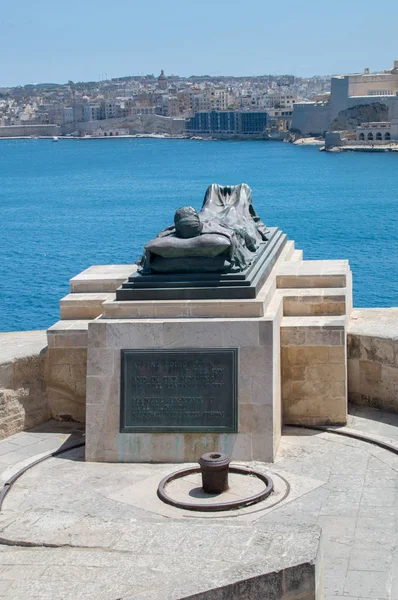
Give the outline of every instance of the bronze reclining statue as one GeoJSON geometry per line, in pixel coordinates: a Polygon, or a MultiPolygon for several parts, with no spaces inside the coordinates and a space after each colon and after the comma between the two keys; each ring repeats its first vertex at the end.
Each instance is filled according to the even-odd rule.
{"type": "Polygon", "coordinates": [[[138,262],[138,270],[141,274],[162,273],[238,272],[250,265],[256,257],[260,244],[267,241],[267,230],[253,208],[251,189],[245,184],[234,186],[221,186],[214,184],[207,189],[202,207],[199,213],[189,205],[176,210],[173,226],[168,227],[146,245],[143,255],[138,262]]]}

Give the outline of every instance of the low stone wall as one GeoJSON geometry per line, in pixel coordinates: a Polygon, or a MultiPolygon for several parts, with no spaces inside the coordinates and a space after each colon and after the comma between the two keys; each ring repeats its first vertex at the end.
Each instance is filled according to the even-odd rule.
{"type": "Polygon", "coordinates": [[[398,308],[358,309],[353,311],[348,326],[347,342],[348,346],[348,398],[351,403],[359,405],[366,405],[393,412],[398,412],[398,308]]]}
{"type": "Polygon", "coordinates": [[[54,136],[59,135],[60,129],[57,125],[53,124],[46,125],[24,125],[2,126],[0,128],[0,137],[8,137],[41,136],[54,136]]]}
{"type": "MultiPolygon", "coordinates": [[[[61,321],[49,330],[49,348],[45,331],[36,331],[0,333],[0,439],[42,423],[51,418],[85,422],[85,408],[87,321],[61,321]]],[[[296,410],[307,397],[308,390],[314,399],[307,423],[317,423],[318,415],[317,410],[324,410],[325,391],[335,392],[329,407],[331,422],[343,421],[344,395],[344,374],[342,370],[344,345],[339,338],[344,334],[344,325],[337,323],[332,327],[321,327],[318,333],[310,327],[311,332],[307,334],[309,321],[297,328],[296,317],[284,317],[282,331],[282,381],[284,412],[284,422],[297,422],[296,410]],[[326,342],[323,336],[338,336],[339,340],[326,342]],[[323,337],[321,345],[318,339],[314,340],[317,335],[323,337]],[[298,334],[305,338],[298,343],[298,334]],[[320,405],[315,407],[318,397],[320,405]]],[[[398,308],[382,309],[353,309],[347,328],[348,400],[355,405],[366,405],[398,413],[398,308]]],[[[292,297],[285,297],[286,309],[291,305],[292,297]]],[[[115,286],[117,282],[112,281],[110,285],[115,286]]],[[[300,416],[299,423],[304,422],[300,416]]]]}
{"type": "Polygon", "coordinates": [[[51,413],[48,405],[45,381],[45,373],[47,338],[45,331],[0,333],[0,440],[18,432],[35,426],[46,421],[51,418],[51,413]]]}

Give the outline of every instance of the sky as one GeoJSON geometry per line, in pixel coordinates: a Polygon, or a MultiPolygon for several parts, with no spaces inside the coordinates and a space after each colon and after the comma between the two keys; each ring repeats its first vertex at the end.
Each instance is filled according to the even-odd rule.
{"type": "Polygon", "coordinates": [[[381,6],[373,0],[287,0],[280,2],[261,0],[93,0],[20,0],[16,3],[3,1],[0,13],[0,87],[46,82],[89,81],[131,75],[159,74],[162,68],[168,74],[182,75],[236,75],[291,74],[298,76],[325,75],[363,71],[364,66],[374,71],[391,68],[394,59],[398,59],[398,38],[396,32],[398,17],[398,0],[384,0],[381,6]]]}

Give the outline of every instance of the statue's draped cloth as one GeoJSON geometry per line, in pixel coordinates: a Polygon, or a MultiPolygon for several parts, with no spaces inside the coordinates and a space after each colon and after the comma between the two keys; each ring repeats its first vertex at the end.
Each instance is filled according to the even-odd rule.
{"type": "MultiPolygon", "coordinates": [[[[229,242],[229,246],[225,253],[226,258],[230,264],[229,271],[234,272],[241,271],[253,262],[260,244],[267,240],[267,229],[253,208],[251,189],[247,184],[240,184],[236,186],[221,186],[217,184],[213,184],[207,189],[202,207],[199,213],[199,218],[202,225],[201,235],[212,234],[224,236],[229,242]]],[[[152,252],[146,247],[143,255],[138,262],[140,272],[144,274],[151,272],[151,266],[152,252]]],[[[160,232],[155,239],[168,237],[176,238],[176,226],[171,226],[160,232]]],[[[197,238],[192,237],[193,246],[197,238]]],[[[185,250],[185,255],[189,257],[189,251],[185,250]]]]}

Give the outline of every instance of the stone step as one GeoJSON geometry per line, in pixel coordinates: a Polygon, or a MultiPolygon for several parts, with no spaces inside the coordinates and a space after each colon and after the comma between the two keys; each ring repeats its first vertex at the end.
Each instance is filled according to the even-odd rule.
{"type": "Polygon", "coordinates": [[[295,251],[295,245],[294,241],[290,240],[288,240],[285,245],[284,248],[281,253],[278,260],[282,258],[282,256],[284,261],[291,261],[295,251]]]}
{"type": "MultiPolygon", "coordinates": [[[[280,267],[285,261],[289,261],[294,251],[294,241],[287,241],[270,275],[256,297],[252,299],[236,300],[169,300],[117,301],[113,299],[105,300],[103,306],[103,318],[110,319],[126,319],[131,318],[138,319],[181,318],[217,318],[262,317],[273,297],[276,289],[275,273],[279,272],[280,267]]],[[[279,303],[282,300],[278,297],[279,303]]]]}
{"type": "Polygon", "coordinates": [[[88,324],[91,320],[78,319],[80,320],[61,320],[57,322],[48,329],[47,332],[48,347],[51,348],[74,347],[86,348],[88,343],[88,324]]]}
{"type": "Polygon", "coordinates": [[[291,346],[312,345],[316,346],[329,345],[340,345],[345,346],[346,317],[338,315],[331,315],[327,316],[284,316],[281,322],[281,346],[291,346]]]}
{"type": "Polygon", "coordinates": [[[283,312],[284,316],[315,316],[346,315],[346,288],[294,288],[292,289],[283,289],[283,312]]]}
{"type": "Polygon", "coordinates": [[[291,262],[302,262],[303,260],[303,250],[295,249],[291,257],[291,262]]]}
{"type": "Polygon", "coordinates": [[[279,289],[300,288],[339,288],[346,287],[351,274],[348,262],[347,260],[311,260],[313,261],[291,262],[287,262],[278,270],[277,281],[277,286],[279,289]]]}
{"type": "Polygon", "coordinates": [[[95,265],[82,272],[70,280],[70,291],[73,293],[88,293],[106,292],[113,293],[131,274],[137,270],[137,264],[125,264],[123,265],[95,265]]]}
{"type": "Polygon", "coordinates": [[[115,297],[115,293],[103,292],[95,292],[91,293],[73,293],[69,294],[60,300],[60,316],[62,320],[73,319],[94,319],[103,313],[103,303],[106,301],[112,301],[115,297]]]}

